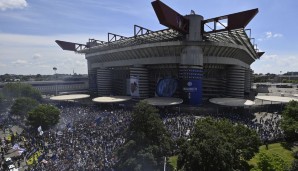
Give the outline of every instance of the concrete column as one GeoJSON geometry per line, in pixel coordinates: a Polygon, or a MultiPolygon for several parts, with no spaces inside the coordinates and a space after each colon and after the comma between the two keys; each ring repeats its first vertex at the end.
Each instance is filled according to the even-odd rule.
{"type": "Polygon", "coordinates": [[[101,96],[110,96],[112,92],[111,93],[112,88],[111,83],[111,71],[107,69],[97,69],[97,85],[98,95],[101,96]]]}
{"type": "MultiPolygon", "coordinates": [[[[202,102],[202,91],[203,93],[202,87],[203,65],[203,52],[201,47],[195,46],[186,46],[182,51],[180,60],[179,73],[179,78],[181,90],[180,91],[180,95],[183,99],[185,104],[196,105],[200,105],[202,102]]],[[[189,33],[186,37],[187,41],[202,41],[201,28],[201,22],[203,19],[203,17],[199,15],[189,15],[185,17],[188,18],[190,23],[189,28],[189,33]]]]}
{"type": "MultiPolygon", "coordinates": [[[[137,65],[130,68],[130,78],[133,79],[135,79],[134,78],[138,80],[138,85],[136,85],[138,89],[139,93],[139,98],[147,98],[149,95],[149,86],[148,69],[141,65],[137,65]]],[[[130,86],[132,86],[131,84],[130,86]]]]}
{"type": "Polygon", "coordinates": [[[187,36],[187,40],[190,41],[200,41],[202,40],[201,29],[202,29],[201,24],[202,19],[203,21],[203,16],[199,15],[188,15],[184,17],[188,19],[189,19],[189,34],[187,36]]]}
{"type": "Polygon", "coordinates": [[[227,78],[227,90],[226,92],[227,96],[232,97],[238,98],[242,98],[244,97],[244,93],[245,75],[245,68],[240,66],[234,65],[228,67],[227,78]]]}
{"type": "MultiPolygon", "coordinates": [[[[181,55],[181,59],[180,64],[182,65],[186,65],[203,66],[203,52],[201,47],[195,46],[188,46],[184,48],[181,55]]],[[[189,26],[189,34],[185,37],[187,37],[187,41],[202,41],[201,28],[201,22],[203,19],[203,17],[199,15],[187,15],[186,18],[188,18],[190,23],[189,26]]]]}
{"type": "Polygon", "coordinates": [[[249,69],[250,73],[250,89],[253,85],[254,78],[253,75],[254,71],[251,69],[249,69]]]}
{"type": "Polygon", "coordinates": [[[244,91],[247,93],[251,92],[250,91],[251,85],[251,73],[249,68],[246,68],[245,71],[245,87],[244,91]]]}
{"type": "Polygon", "coordinates": [[[89,85],[89,89],[90,95],[94,97],[97,96],[97,71],[96,69],[92,69],[91,67],[91,63],[90,61],[86,62],[88,63],[88,75],[89,85]]]}

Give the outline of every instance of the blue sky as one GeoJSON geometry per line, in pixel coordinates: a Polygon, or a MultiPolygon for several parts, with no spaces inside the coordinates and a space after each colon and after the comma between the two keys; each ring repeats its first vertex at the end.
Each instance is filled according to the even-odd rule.
{"type": "MultiPolygon", "coordinates": [[[[83,55],[74,54],[73,52],[63,51],[56,45],[55,40],[63,40],[81,43],[85,43],[90,38],[106,41],[108,32],[129,36],[133,36],[133,25],[136,24],[154,30],[164,29],[164,26],[160,25],[151,5],[151,0],[128,0],[124,1],[118,0],[0,0],[0,74],[54,74],[52,69],[55,65],[58,69],[56,72],[70,74],[74,71],[83,74],[87,74],[87,66],[86,61],[83,55]]],[[[298,29],[298,23],[294,21],[298,18],[297,5],[298,7],[298,1],[292,0],[210,0],[164,0],[162,1],[183,15],[189,14],[192,9],[198,14],[202,15],[205,19],[256,8],[259,8],[259,13],[250,23],[247,27],[252,29],[252,35],[255,39],[259,49],[266,52],[264,56],[259,60],[255,61],[251,66],[255,73],[284,73],[288,71],[298,71],[298,37],[295,33],[298,29]]]]}

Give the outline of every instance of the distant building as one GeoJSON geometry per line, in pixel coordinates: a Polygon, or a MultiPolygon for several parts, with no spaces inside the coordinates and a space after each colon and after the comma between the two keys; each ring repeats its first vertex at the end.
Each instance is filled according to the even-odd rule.
{"type": "MultiPolygon", "coordinates": [[[[32,81],[20,82],[23,83],[29,84],[31,85],[38,90],[41,91],[42,94],[55,94],[56,90],[56,86],[58,94],[80,93],[84,93],[88,92],[89,84],[88,79],[87,77],[83,77],[81,78],[72,78],[75,80],[63,81],[65,80],[49,81],[32,81]]],[[[0,90],[3,88],[6,83],[0,83],[0,90]]]]}
{"type": "Polygon", "coordinates": [[[43,81],[25,82],[26,83],[31,84],[33,87],[41,91],[41,93],[46,94],[55,94],[56,90],[56,85],[58,94],[68,94],[72,92],[76,93],[81,92],[88,92],[89,85],[88,84],[88,80],[84,80],[86,81],[43,81]]]}
{"type": "Polygon", "coordinates": [[[295,80],[297,81],[298,79],[298,72],[287,72],[287,73],[280,75],[276,75],[276,76],[274,80],[276,82],[288,81],[288,82],[292,80],[292,81],[295,80]]]}

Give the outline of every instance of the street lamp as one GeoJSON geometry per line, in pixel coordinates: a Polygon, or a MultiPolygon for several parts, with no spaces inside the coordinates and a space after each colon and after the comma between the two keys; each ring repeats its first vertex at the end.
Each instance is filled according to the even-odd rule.
{"type": "Polygon", "coordinates": [[[280,85],[282,85],[282,71],[280,71],[280,85]]]}
{"type": "Polygon", "coordinates": [[[56,75],[57,68],[55,67],[53,67],[53,69],[55,73],[56,78],[55,85],[55,95],[57,95],[57,73],[56,75]]]}

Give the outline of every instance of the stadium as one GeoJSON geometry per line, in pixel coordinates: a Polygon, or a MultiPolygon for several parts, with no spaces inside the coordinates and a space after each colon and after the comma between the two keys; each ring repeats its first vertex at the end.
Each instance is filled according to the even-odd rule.
{"type": "Polygon", "coordinates": [[[134,35],[129,37],[108,33],[108,41],[102,41],[94,39],[90,39],[86,44],[75,43],[57,40],[56,43],[64,50],[68,50],[85,55],[88,65],[89,89],[91,96],[119,96],[128,95],[138,99],[142,99],[152,97],[177,97],[183,99],[184,104],[199,105],[210,98],[221,97],[228,97],[243,98],[249,96],[251,89],[253,72],[250,67],[253,62],[261,57],[265,53],[259,51],[254,43],[254,38],[251,38],[251,29],[245,28],[258,12],[258,8],[250,10],[208,19],[206,19],[192,11],[191,14],[183,16],[172,9],[160,1],[153,1],[152,5],[160,23],[168,28],[167,29],[155,31],[136,25],[134,27],[134,35]]]}

